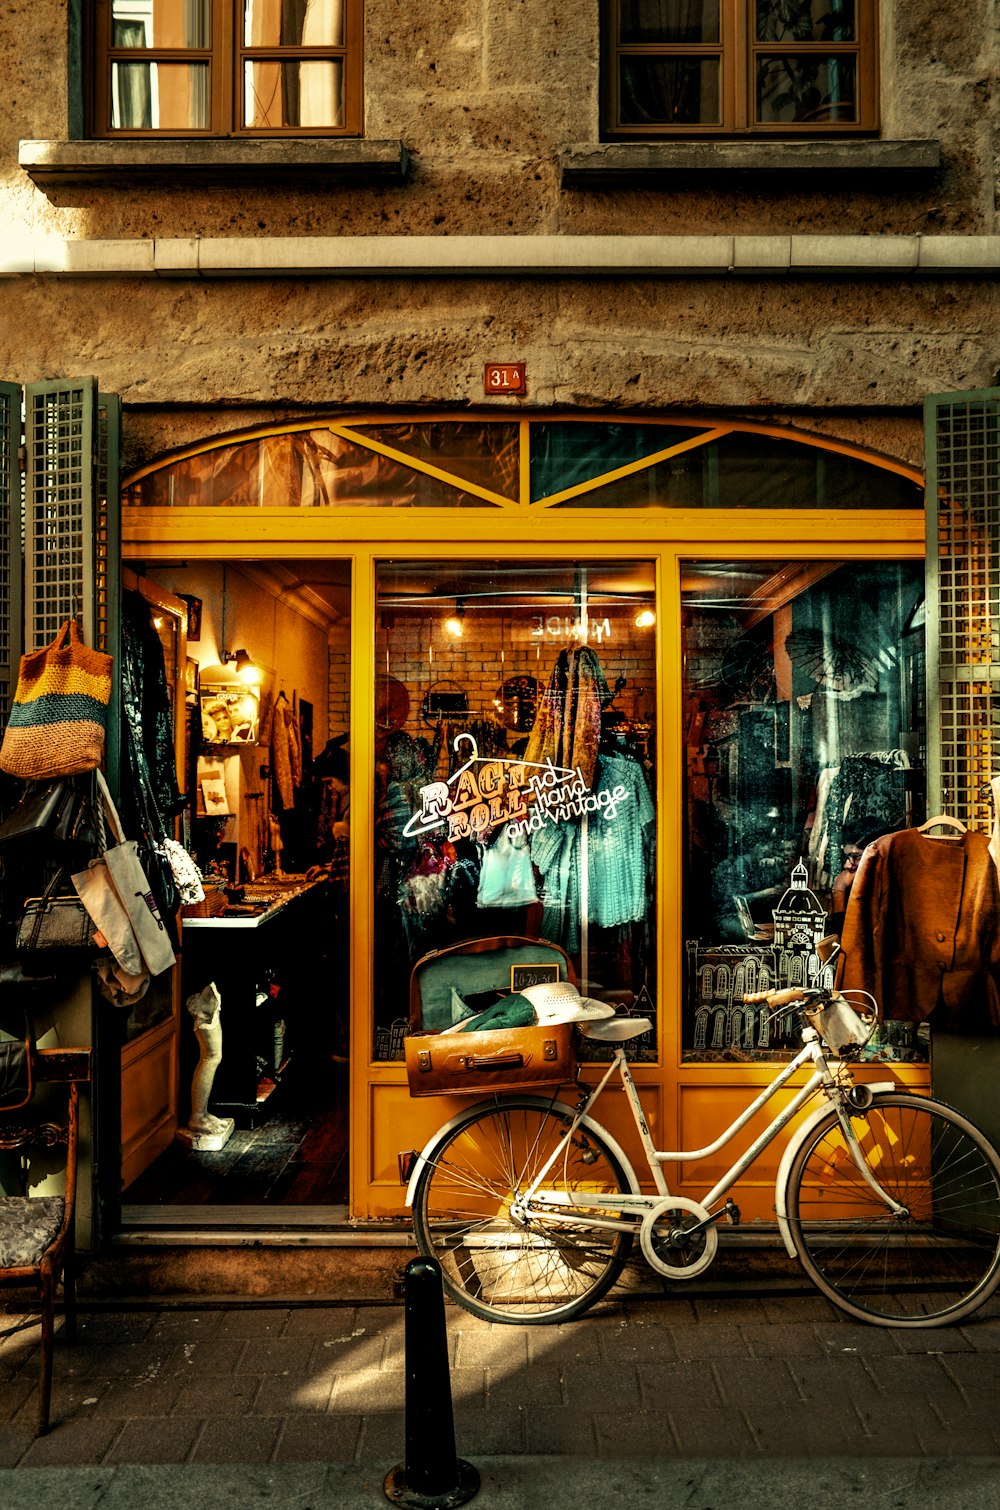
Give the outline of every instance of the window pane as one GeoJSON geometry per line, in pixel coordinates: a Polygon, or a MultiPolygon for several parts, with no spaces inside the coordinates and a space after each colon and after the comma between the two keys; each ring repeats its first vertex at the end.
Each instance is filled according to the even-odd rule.
{"type": "MultiPolygon", "coordinates": [[[[878,836],[923,822],[926,745],[924,718],[923,568],[921,563],[751,562],[686,561],[681,566],[686,824],[683,918],[686,960],[684,1051],[692,1059],[780,1055],[798,1045],[794,1022],[765,1023],[760,1006],[744,1006],[743,992],[820,979],[815,943],[832,928],[827,915],[843,913],[863,846],[878,836]]],[[[880,1043],[886,1058],[910,1058],[918,1054],[911,1025],[889,1023],[880,1043]]]]}
{"type": "Polygon", "coordinates": [[[567,508],[633,508],[656,507],[693,508],[754,508],[923,509],[923,488],[907,477],[856,456],[753,432],[734,431],[718,440],[689,449],[643,470],[554,507],[567,508]]]}
{"type": "Polygon", "coordinates": [[[408,508],[412,507],[489,508],[496,506],[412,466],[383,456],[321,428],[250,439],[208,450],[165,465],[143,476],[125,490],[125,500],[129,505],[152,507],[332,508],[408,508]]]}
{"type": "Polygon", "coordinates": [[[619,36],[622,43],[693,44],[703,42],[718,42],[720,37],[719,0],[621,0],[619,12],[619,36]]]}
{"type": "Polygon", "coordinates": [[[244,46],[338,46],[344,44],[344,0],[244,0],[244,46]]]}
{"type": "Polygon", "coordinates": [[[211,0],[112,0],[112,45],[116,47],[148,48],[152,47],[205,48],[211,46],[211,0]]]}
{"type": "Polygon", "coordinates": [[[756,87],[757,120],[761,123],[795,123],[853,122],[858,119],[855,61],[853,57],[760,57],[757,64],[756,87]]]}
{"type": "Polygon", "coordinates": [[[397,425],[351,426],[357,431],[406,454],[429,463],[440,469],[512,500],[519,497],[519,427],[515,425],[450,422],[426,422],[397,425]]]}
{"type": "Polygon", "coordinates": [[[716,124],[720,122],[718,63],[715,59],[676,59],[661,57],[621,57],[620,63],[619,111],[621,125],[663,124],[674,125],[716,124]]]}
{"type": "MultiPolygon", "coordinates": [[[[507,935],[546,939],[569,953],[582,991],[642,1016],[656,1013],[655,827],[655,630],[636,618],[655,604],[653,564],[632,560],[581,566],[434,561],[381,563],[377,578],[374,883],[375,1059],[401,1058],[412,966],[427,952],[469,940],[507,935]]],[[[453,974],[425,1017],[425,1024],[439,1029],[510,994],[510,976],[486,979],[481,956],[453,974]]],[[[655,1043],[647,1034],[636,1041],[636,1058],[655,1058],[655,1043]]]]}
{"type": "Polygon", "coordinates": [[[762,41],[833,42],[851,41],[855,39],[855,0],[756,0],[756,37],[762,41]]]}
{"type": "Polygon", "coordinates": [[[148,129],[181,130],[205,129],[209,127],[209,64],[141,63],[112,63],[111,127],[115,129],[148,129]]]}
{"type": "Polygon", "coordinates": [[[317,61],[246,61],[244,67],[244,126],[252,128],[331,127],[343,124],[343,65],[338,59],[317,61]]]}
{"type": "Polygon", "coordinates": [[[542,422],[531,425],[530,449],[531,498],[534,502],[678,444],[698,433],[698,429],[660,425],[583,423],[570,421],[552,423],[542,422]]]}

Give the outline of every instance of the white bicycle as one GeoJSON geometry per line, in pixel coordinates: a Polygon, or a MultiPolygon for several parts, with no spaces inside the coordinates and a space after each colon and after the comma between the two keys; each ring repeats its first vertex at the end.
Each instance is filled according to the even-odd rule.
{"type": "Polygon", "coordinates": [[[774,1209],[783,1244],[825,1296],[850,1316],[885,1327],[932,1327],[963,1320],[985,1302],[1000,1284],[1000,1157],[970,1120],[934,1098],[898,1090],[892,1081],[865,1083],[855,1079],[851,1066],[878,1021],[871,997],[859,1008],[832,989],[790,989],[746,998],[769,1003],[772,1017],[794,1011],[802,1025],[803,1048],[709,1147],[663,1152],[655,1149],[625,1055],[624,1041],[649,1029],[646,1019],[614,1019],[615,1055],[596,1087],[581,1086],[578,1105],[531,1095],[495,1096],[471,1106],[441,1127],[415,1160],[407,1191],[419,1251],[439,1261],[445,1290],[467,1310],[490,1321],[520,1324],[560,1323],[580,1315],[608,1292],[621,1274],[638,1235],[642,1254],[655,1271],[673,1280],[690,1280],[708,1268],[718,1248],[718,1222],[740,1220],[729,1191],[783,1128],[814,1098],[820,1102],[791,1137],[777,1171],[774,1209]],[[663,1166],[711,1159],[806,1065],[813,1072],[767,1128],[698,1201],[670,1193],[663,1166]],[[645,1193],[622,1147],[592,1113],[614,1075],[621,1080],[645,1156],[652,1193],[645,1193]]]}

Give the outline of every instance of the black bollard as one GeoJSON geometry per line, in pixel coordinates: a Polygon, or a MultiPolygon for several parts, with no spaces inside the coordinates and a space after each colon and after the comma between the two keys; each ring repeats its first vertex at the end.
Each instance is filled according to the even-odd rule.
{"type": "Polygon", "coordinates": [[[407,1263],[404,1279],[405,1358],[405,1461],[391,1470],[384,1481],[385,1496],[396,1504],[423,1510],[442,1510],[464,1504],[476,1495],[480,1486],[479,1471],[456,1455],[447,1337],[440,1266],[435,1259],[418,1257],[407,1263]]]}

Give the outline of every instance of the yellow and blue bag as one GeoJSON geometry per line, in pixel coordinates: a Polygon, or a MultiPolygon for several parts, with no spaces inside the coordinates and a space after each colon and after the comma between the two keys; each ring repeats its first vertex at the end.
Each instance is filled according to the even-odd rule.
{"type": "Polygon", "coordinates": [[[0,749],[0,769],[21,779],[40,780],[94,770],[102,764],[105,751],[107,716],[111,693],[113,657],[84,645],[75,621],[67,619],[51,644],[21,657],[16,691],[0,749]]]}

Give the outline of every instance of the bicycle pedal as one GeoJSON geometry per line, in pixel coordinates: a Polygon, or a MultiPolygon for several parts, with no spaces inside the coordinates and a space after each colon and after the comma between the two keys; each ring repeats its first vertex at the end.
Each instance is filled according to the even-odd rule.
{"type": "Polygon", "coordinates": [[[735,1227],[740,1225],[741,1221],[741,1210],[731,1199],[726,1202],[724,1209],[724,1213],[731,1225],[735,1227]]]}

